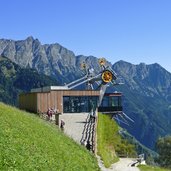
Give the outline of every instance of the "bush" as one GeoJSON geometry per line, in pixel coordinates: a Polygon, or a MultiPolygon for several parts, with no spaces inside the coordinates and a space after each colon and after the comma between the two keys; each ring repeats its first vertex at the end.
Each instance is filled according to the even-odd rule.
{"type": "Polygon", "coordinates": [[[158,163],[163,167],[171,168],[171,136],[166,136],[168,137],[159,138],[156,144],[157,151],[159,155],[158,159],[157,160],[158,163]]]}

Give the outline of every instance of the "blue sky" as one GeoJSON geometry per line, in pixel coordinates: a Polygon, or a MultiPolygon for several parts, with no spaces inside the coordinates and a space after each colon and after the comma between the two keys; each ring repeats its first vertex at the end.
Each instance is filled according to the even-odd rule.
{"type": "Polygon", "coordinates": [[[171,0],[24,0],[0,0],[0,38],[5,38],[17,40],[22,40],[31,35],[35,38],[38,38],[43,44],[58,43],[71,50],[77,55],[83,54],[88,56],[91,55],[98,57],[104,57],[112,63],[122,60],[136,64],[143,62],[147,64],[158,63],[171,72],[171,0]]]}

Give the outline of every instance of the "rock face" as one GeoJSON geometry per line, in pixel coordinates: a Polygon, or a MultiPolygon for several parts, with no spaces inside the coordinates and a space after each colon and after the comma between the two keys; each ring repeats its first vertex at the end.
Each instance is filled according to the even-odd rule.
{"type": "Polygon", "coordinates": [[[113,69],[117,72],[117,74],[121,75],[125,82],[125,85],[118,87],[119,91],[123,92],[124,98],[124,112],[132,118],[134,119],[135,123],[131,123],[130,126],[122,125],[141,142],[148,147],[154,148],[156,141],[160,136],[164,136],[171,132],[171,101],[171,74],[168,72],[158,64],[146,65],[142,63],[138,65],[133,65],[129,63],[123,61],[119,61],[113,65],[113,69]]]}
{"type": "Polygon", "coordinates": [[[0,55],[4,56],[8,58],[12,61],[24,68],[28,68],[27,67],[36,69],[39,73],[42,73],[55,78],[56,79],[62,84],[70,81],[75,79],[77,77],[81,76],[83,72],[80,67],[82,62],[86,61],[89,66],[96,66],[96,68],[100,69],[98,63],[98,59],[94,57],[91,56],[87,57],[81,55],[77,57],[75,55],[73,52],[63,47],[57,43],[48,45],[49,44],[42,45],[39,41],[38,39],[34,39],[33,37],[29,37],[25,40],[16,41],[12,40],[0,39],[0,55]]]}
{"type": "Polygon", "coordinates": [[[75,76],[77,72],[76,63],[76,59],[74,53],[70,51],[58,44],[44,45],[41,44],[38,39],[33,39],[33,37],[29,37],[25,40],[17,41],[0,39],[0,54],[3,56],[7,57],[12,61],[24,68],[28,67],[36,69],[39,73],[43,73],[47,75],[51,76],[61,81],[62,84],[65,79],[64,78],[68,77],[73,80],[73,75],[75,76]]]}
{"type": "MultiPolygon", "coordinates": [[[[135,123],[131,124],[128,126],[122,125],[129,130],[128,131],[134,135],[137,139],[148,147],[153,148],[156,140],[159,136],[163,136],[171,132],[171,88],[171,74],[168,72],[158,64],[146,65],[142,63],[138,65],[133,65],[124,61],[119,61],[112,66],[111,63],[107,62],[107,64],[113,67],[117,74],[123,78],[125,83],[123,86],[114,87],[113,91],[117,90],[123,92],[124,96],[123,105],[124,103],[124,110],[130,117],[134,119],[135,123]]],[[[42,45],[39,40],[29,36],[26,40],[14,41],[12,40],[0,39],[0,55],[5,56],[18,65],[23,68],[31,68],[36,69],[39,73],[43,73],[56,79],[58,83],[62,85],[82,76],[83,72],[80,66],[83,61],[89,66],[95,69],[97,73],[100,69],[98,62],[98,58],[91,56],[82,56],[84,55],[77,56],[71,51],[67,49],[56,43],[47,45],[49,44],[42,45]]]]}
{"type": "Polygon", "coordinates": [[[134,65],[124,61],[119,61],[113,65],[113,69],[120,75],[124,78],[126,85],[130,87],[128,88],[131,90],[140,91],[138,92],[144,94],[144,96],[149,96],[153,97],[156,95],[163,96],[164,98],[169,100],[170,99],[171,85],[171,73],[170,73],[163,68],[158,64],[157,63],[149,65],[143,64],[145,63],[141,63],[138,65],[134,65]]]}

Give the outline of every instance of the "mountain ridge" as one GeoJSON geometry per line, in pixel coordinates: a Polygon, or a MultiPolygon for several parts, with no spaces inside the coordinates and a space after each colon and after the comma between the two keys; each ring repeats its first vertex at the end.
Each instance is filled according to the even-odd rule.
{"type": "MultiPolygon", "coordinates": [[[[123,92],[124,98],[123,103],[124,107],[124,111],[131,117],[135,120],[135,123],[130,125],[129,127],[122,125],[132,134],[143,144],[150,148],[154,149],[155,144],[156,140],[159,136],[165,136],[171,132],[171,115],[170,117],[171,109],[171,73],[156,63],[147,65],[143,63],[137,64],[133,64],[121,60],[113,64],[107,61],[107,65],[111,66],[118,75],[124,80],[125,84],[114,88],[110,90],[113,91],[117,90],[123,92]]],[[[4,55],[22,67],[36,69],[40,73],[46,74],[52,78],[57,80],[60,85],[70,82],[77,78],[79,78],[84,74],[80,66],[84,62],[86,62],[87,66],[94,68],[97,73],[100,69],[98,62],[98,58],[91,56],[87,56],[81,55],[75,56],[75,54],[71,51],[57,43],[53,44],[46,44],[42,45],[38,39],[34,39],[33,37],[26,38],[28,39],[17,41],[9,40],[7,41],[0,39],[0,55],[4,55]]]]}
{"type": "Polygon", "coordinates": [[[125,67],[125,64],[121,65],[120,63],[113,64],[113,68],[120,76],[121,74],[126,84],[116,88],[124,94],[124,110],[129,116],[135,120],[134,124],[130,126],[124,126],[131,134],[135,135],[136,138],[146,146],[154,149],[155,142],[159,136],[164,136],[170,133],[171,129],[170,125],[171,123],[171,118],[170,114],[171,112],[170,108],[171,100],[171,74],[164,69],[158,64],[146,65],[146,69],[144,70],[141,65],[136,66],[130,64],[129,67],[125,67]]]}

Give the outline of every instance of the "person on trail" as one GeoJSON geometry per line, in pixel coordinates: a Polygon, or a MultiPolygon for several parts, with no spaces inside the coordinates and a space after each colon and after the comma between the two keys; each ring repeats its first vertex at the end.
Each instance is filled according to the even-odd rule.
{"type": "Polygon", "coordinates": [[[54,113],[54,109],[52,108],[48,108],[47,114],[48,116],[48,120],[51,121],[52,121],[52,117],[54,113]]]}
{"type": "Polygon", "coordinates": [[[48,107],[47,114],[49,121],[50,119],[51,113],[51,109],[49,108],[48,107]]]}
{"type": "Polygon", "coordinates": [[[60,127],[62,131],[64,131],[64,127],[65,123],[63,119],[61,119],[61,122],[60,127]]]}
{"type": "Polygon", "coordinates": [[[54,113],[54,109],[52,108],[51,107],[50,114],[50,121],[52,121],[52,117],[54,113]]]}
{"type": "Polygon", "coordinates": [[[93,124],[94,120],[94,115],[93,110],[91,110],[90,115],[90,122],[92,122],[93,124]]]}
{"type": "Polygon", "coordinates": [[[91,111],[90,112],[90,122],[94,123],[96,118],[96,107],[92,100],[90,100],[91,111]]]}
{"type": "Polygon", "coordinates": [[[86,148],[90,151],[92,147],[92,145],[91,145],[89,140],[88,139],[86,146],[86,148]]]}

